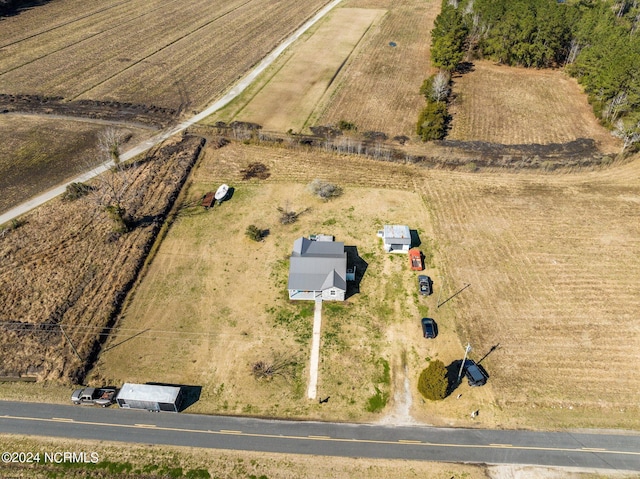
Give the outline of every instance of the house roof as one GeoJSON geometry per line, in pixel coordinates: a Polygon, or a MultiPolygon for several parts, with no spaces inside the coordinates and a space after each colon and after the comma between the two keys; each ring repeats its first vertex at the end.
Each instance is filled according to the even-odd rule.
{"type": "Polygon", "coordinates": [[[347,256],[342,242],[314,241],[302,237],[295,240],[290,262],[288,289],[303,291],[320,291],[334,287],[346,291],[346,270],[347,256]]]}
{"type": "Polygon", "coordinates": [[[302,237],[295,240],[293,249],[292,256],[321,257],[340,257],[344,252],[344,243],[332,241],[315,241],[302,237]]]}
{"type": "Polygon", "coordinates": [[[180,391],[180,387],[144,384],[125,383],[118,394],[117,399],[144,401],[163,403],[175,403],[176,400],[180,391]]]}
{"type": "Polygon", "coordinates": [[[327,275],[321,289],[323,290],[335,287],[346,291],[346,280],[338,274],[338,272],[334,269],[327,275]]]}
{"type": "Polygon", "coordinates": [[[383,237],[386,242],[392,242],[400,244],[411,244],[411,237],[409,227],[405,225],[384,225],[384,230],[383,237]]]}

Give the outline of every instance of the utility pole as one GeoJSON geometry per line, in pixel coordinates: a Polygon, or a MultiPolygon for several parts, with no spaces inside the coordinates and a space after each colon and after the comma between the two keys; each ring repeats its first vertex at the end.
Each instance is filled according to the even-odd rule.
{"type": "Polygon", "coordinates": [[[60,324],[58,325],[62,333],[67,340],[71,348],[80,361],[82,362],[82,358],[81,357],[77,351],[73,344],[61,325],[60,324]]]}
{"type": "Polygon", "coordinates": [[[472,349],[469,343],[468,343],[465,349],[465,353],[464,358],[461,365],[459,372],[457,381],[460,382],[464,366],[468,354],[472,349]]]}

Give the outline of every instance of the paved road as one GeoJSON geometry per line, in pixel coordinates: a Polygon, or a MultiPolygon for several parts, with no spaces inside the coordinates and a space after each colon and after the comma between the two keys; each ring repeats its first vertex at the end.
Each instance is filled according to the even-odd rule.
{"type": "Polygon", "coordinates": [[[0,401],[0,433],[7,433],[140,443],[317,455],[499,464],[527,464],[634,471],[640,471],[640,435],[594,434],[563,432],[500,431],[492,430],[366,425],[286,421],[149,412],[141,411],[0,401]]]}
{"type": "MultiPolygon", "coordinates": [[[[201,112],[189,119],[139,144],[121,155],[121,161],[126,161],[149,150],[174,135],[181,132],[222,108],[238,96],[287,48],[343,0],[333,0],[318,12],[268,55],[255,67],[235,84],[224,96],[201,112]]],[[[0,225],[8,222],[64,193],[67,185],[74,182],[85,182],[108,170],[114,163],[108,162],[65,183],[25,202],[0,215],[0,225]]]]}

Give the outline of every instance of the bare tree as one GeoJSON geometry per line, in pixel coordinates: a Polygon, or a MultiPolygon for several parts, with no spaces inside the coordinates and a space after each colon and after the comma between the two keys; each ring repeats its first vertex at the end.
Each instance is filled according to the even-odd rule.
{"type": "Polygon", "coordinates": [[[622,2],[616,3],[612,7],[618,18],[622,17],[623,15],[627,10],[627,1],[625,0],[620,1],[622,2]]]}
{"type": "Polygon", "coordinates": [[[615,130],[613,131],[613,135],[623,140],[623,146],[621,154],[624,154],[629,147],[635,144],[640,142],[640,121],[636,122],[638,123],[629,127],[624,124],[623,120],[618,120],[615,126],[615,130]]]}
{"type": "Polygon", "coordinates": [[[332,183],[322,180],[318,179],[314,179],[308,186],[309,191],[313,194],[325,200],[340,196],[342,193],[342,189],[338,186],[332,183]]]}
{"type": "Polygon", "coordinates": [[[450,74],[446,71],[440,70],[435,76],[433,81],[432,88],[432,96],[435,101],[443,101],[449,96],[450,90],[450,74]]]}
{"type": "Polygon", "coordinates": [[[292,378],[295,374],[295,367],[297,363],[296,359],[287,356],[283,354],[273,356],[275,357],[271,360],[259,360],[252,364],[252,375],[259,380],[271,380],[278,376],[288,379],[292,378]]]}
{"type": "Polygon", "coordinates": [[[628,105],[628,96],[626,92],[622,91],[617,94],[609,103],[605,109],[602,114],[603,118],[611,122],[613,122],[619,117],[620,113],[626,109],[628,105]]]}
{"type": "Polygon", "coordinates": [[[463,15],[470,15],[474,13],[474,0],[470,0],[466,5],[463,13],[465,14],[463,15]]]}
{"type": "Polygon", "coordinates": [[[309,207],[299,212],[293,211],[288,200],[283,207],[277,207],[277,210],[280,214],[280,223],[284,225],[291,224],[295,223],[299,217],[301,215],[309,210],[309,207]]]}
{"type": "Polygon", "coordinates": [[[131,220],[126,212],[126,205],[134,193],[131,188],[135,178],[133,170],[129,165],[122,164],[120,160],[120,146],[126,141],[128,132],[113,128],[109,128],[100,133],[98,140],[98,149],[100,160],[105,163],[113,162],[113,166],[95,179],[97,187],[92,190],[92,196],[101,208],[102,206],[114,223],[114,230],[119,233],[129,232],[131,220]]]}
{"type": "MultiPolygon", "coordinates": [[[[634,35],[638,30],[640,26],[640,12],[638,12],[635,16],[632,21],[632,26],[630,31],[630,35],[634,35]]],[[[634,9],[635,7],[635,2],[634,4],[634,9]]]]}
{"type": "Polygon", "coordinates": [[[115,129],[117,128],[110,127],[100,133],[98,137],[98,147],[101,157],[105,161],[113,161],[116,166],[120,163],[120,146],[130,137],[130,133],[126,131],[115,129]]]}
{"type": "Polygon", "coordinates": [[[577,39],[573,38],[571,42],[569,52],[568,52],[565,64],[570,64],[574,63],[576,59],[582,48],[577,39]]]}

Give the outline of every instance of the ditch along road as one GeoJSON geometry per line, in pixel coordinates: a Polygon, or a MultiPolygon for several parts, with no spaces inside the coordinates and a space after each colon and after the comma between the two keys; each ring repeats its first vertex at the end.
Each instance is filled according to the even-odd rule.
{"type": "MultiPolygon", "coordinates": [[[[151,149],[165,141],[172,136],[183,131],[198,122],[209,116],[225,106],[238,96],[293,43],[298,39],[310,28],[343,0],[334,0],[320,10],[274,50],[264,57],[261,62],[242,78],[225,94],[221,98],[201,112],[186,120],[139,144],[121,155],[120,161],[127,161],[151,149]]],[[[85,182],[103,173],[113,166],[114,162],[108,162],[72,179],[66,183],[50,190],[19,205],[0,215],[0,226],[39,206],[64,193],[68,184],[75,182],[85,182]]]]}
{"type": "Polygon", "coordinates": [[[640,471],[640,434],[601,434],[577,432],[547,432],[441,428],[425,426],[394,426],[309,422],[167,413],[154,414],[147,411],[0,401],[0,434],[64,437],[78,441],[93,440],[149,444],[310,455],[413,460],[483,464],[516,464],[576,468],[603,471],[640,471]]]}

